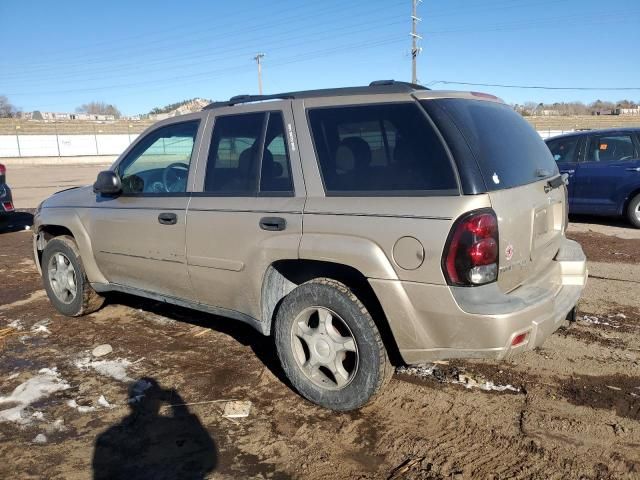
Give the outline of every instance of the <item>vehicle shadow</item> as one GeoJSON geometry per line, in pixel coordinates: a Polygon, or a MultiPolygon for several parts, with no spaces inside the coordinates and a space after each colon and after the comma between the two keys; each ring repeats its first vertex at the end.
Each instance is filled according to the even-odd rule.
{"type": "Polygon", "coordinates": [[[130,410],[129,414],[118,424],[110,427],[96,438],[92,464],[94,480],[137,479],[177,479],[198,480],[206,478],[208,473],[212,472],[218,464],[218,452],[214,441],[195,414],[191,413],[176,390],[165,390],[152,378],[141,378],[130,385],[127,400],[130,410]]]}
{"type": "Polygon", "coordinates": [[[108,293],[106,303],[124,305],[136,309],[140,309],[181,322],[214,330],[230,336],[244,346],[249,346],[261,362],[282,382],[290,388],[295,391],[283,371],[276,353],[275,345],[272,337],[265,336],[250,326],[239,321],[230,321],[226,318],[169,304],[122,293],[108,293]]]}
{"type": "Polygon", "coordinates": [[[612,216],[601,216],[581,214],[570,214],[569,219],[570,223],[580,223],[595,224],[605,226],[613,226],[623,228],[634,229],[634,227],[622,217],[612,216]]]}
{"type": "Polygon", "coordinates": [[[33,224],[33,219],[34,217],[32,213],[24,211],[18,211],[10,214],[6,217],[0,219],[0,234],[9,233],[25,230],[28,226],[30,228],[33,224]]]}

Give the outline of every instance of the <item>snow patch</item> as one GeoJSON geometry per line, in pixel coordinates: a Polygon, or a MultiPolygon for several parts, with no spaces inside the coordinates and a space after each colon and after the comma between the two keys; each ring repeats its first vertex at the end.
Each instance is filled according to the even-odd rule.
{"type": "Polygon", "coordinates": [[[23,324],[21,320],[18,319],[13,321],[8,324],[8,327],[14,328],[16,330],[23,330],[24,328],[23,324]]]}
{"type": "Polygon", "coordinates": [[[109,377],[122,382],[128,382],[133,380],[127,375],[127,368],[132,364],[129,360],[120,358],[113,360],[92,360],[89,356],[75,361],[75,366],[82,370],[86,370],[90,368],[96,371],[98,374],[109,377]]]}
{"type": "Polygon", "coordinates": [[[65,380],[61,378],[56,368],[51,369],[47,368],[42,368],[36,376],[32,377],[15,388],[11,394],[7,396],[0,396],[0,405],[10,403],[11,407],[0,411],[0,422],[16,422],[22,424],[27,424],[34,418],[25,414],[25,409],[35,402],[56,392],[70,388],[70,386],[65,380]]]}
{"type": "Polygon", "coordinates": [[[32,440],[33,443],[42,444],[46,443],[47,442],[47,438],[43,433],[39,434],[32,440]]]}
{"type": "Polygon", "coordinates": [[[505,385],[496,384],[492,381],[483,378],[477,379],[463,373],[458,373],[452,377],[446,376],[438,375],[439,371],[438,366],[434,364],[421,365],[409,367],[401,367],[396,370],[400,373],[425,378],[434,377],[443,383],[461,385],[468,389],[477,388],[486,391],[507,391],[520,392],[520,389],[509,384],[505,385]]]}
{"type": "Polygon", "coordinates": [[[67,406],[68,406],[79,411],[77,412],[83,413],[87,413],[95,411],[96,409],[95,407],[91,406],[78,405],[75,399],[74,399],[67,401],[67,406]]]}
{"type": "MultiPolygon", "coordinates": [[[[620,328],[620,324],[612,320],[611,317],[607,319],[602,319],[596,316],[585,315],[579,320],[588,324],[593,325],[608,326],[614,328],[620,328]]],[[[617,314],[616,317],[625,318],[624,314],[617,314]]]]}

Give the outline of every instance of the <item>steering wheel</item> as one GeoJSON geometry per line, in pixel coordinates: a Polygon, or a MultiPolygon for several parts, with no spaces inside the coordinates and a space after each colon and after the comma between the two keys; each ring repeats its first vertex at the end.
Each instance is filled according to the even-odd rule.
{"type": "Polygon", "coordinates": [[[176,162],[166,166],[162,173],[162,182],[165,192],[177,192],[176,186],[177,188],[180,183],[184,181],[186,187],[186,180],[188,175],[189,167],[187,164],[180,162],[176,162]],[[170,171],[174,178],[170,181],[170,171]]]}

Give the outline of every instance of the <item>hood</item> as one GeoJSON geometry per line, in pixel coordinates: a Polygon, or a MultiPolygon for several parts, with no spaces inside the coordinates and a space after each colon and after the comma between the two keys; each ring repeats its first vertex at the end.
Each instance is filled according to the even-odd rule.
{"type": "Polygon", "coordinates": [[[93,201],[95,196],[92,185],[69,188],[55,193],[48,198],[41,204],[42,208],[67,207],[80,207],[89,206],[93,201]]]}

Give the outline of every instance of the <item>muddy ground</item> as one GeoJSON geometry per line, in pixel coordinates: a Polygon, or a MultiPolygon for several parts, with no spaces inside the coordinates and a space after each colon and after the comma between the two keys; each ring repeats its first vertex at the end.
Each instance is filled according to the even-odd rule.
{"type": "Polygon", "coordinates": [[[122,295],[109,297],[107,306],[86,318],[68,319],[57,314],[48,302],[31,259],[31,234],[22,230],[30,215],[22,213],[0,237],[0,396],[0,418],[7,409],[21,410],[13,421],[0,421],[0,479],[46,479],[127,478],[233,478],[386,479],[393,478],[444,479],[490,478],[495,479],[640,478],[640,237],[619,238],[608,235],[606,226],[572,228],[592,259],[589,282],[576,324],[553,335],[542,348],[506,362],[480,361],[452,362],[399,371],[375,403],[355,413],[337,414],[314,406],[297,395],[282,376],[271,342],[247,327],[220,318],[122,295]],[[132,385],[156,385],[156,405],[143,407],[127,403],[132,385]],[[222,415],[228,400],[250,401],[253,405],[247,418],[228,418],[222,415]],[[24,389],[38,379],[51,393],[20,409],[24,389]],[[100,358],[91,357],[94,346],[110,344],[114,351],[100,358]]]}

